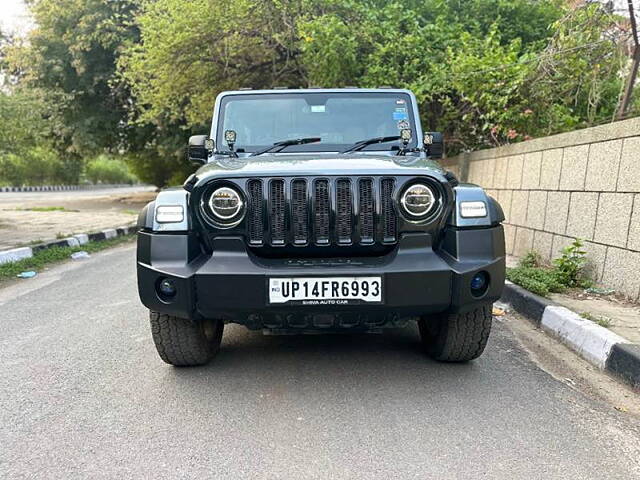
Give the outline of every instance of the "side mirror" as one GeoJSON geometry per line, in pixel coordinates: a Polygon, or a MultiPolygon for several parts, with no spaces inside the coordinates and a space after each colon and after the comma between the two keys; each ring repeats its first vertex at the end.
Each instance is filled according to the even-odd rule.
{"type": "Polygon", "coordinates": [[[423,141],[424,145],[424,150],[429,158],[434,159],[439,159],[443,158],[444,150],[444,141],[442,133],[438,132],[425,132],[423,141]]]}
{"type": "Polygon", "coordinates": [[[213,151],[214,143],[212,139],[209,139],[207,135],[197,135],[189,137],[187,156],[189,161],[198,164],[206,164],[209,154],[213,151]]]}

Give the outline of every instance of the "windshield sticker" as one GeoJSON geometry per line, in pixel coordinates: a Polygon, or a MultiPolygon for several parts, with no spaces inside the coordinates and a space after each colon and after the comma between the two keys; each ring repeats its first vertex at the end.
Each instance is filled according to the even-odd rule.
{"type": "Polygon", "coordinates": [[[405,120],[402,120],[398,122],[397,125],[398,130],[401,130],[410,128],[409,123],[409,122],[405,120]]]}
{"type": "Polygon", "coordinates": [[[325,105],[311,105],[311,112],[314,113],[325,113],[325,105]]]}
{"type": "Polygon", "coordinates": [[[405,120],[409,118],[408,117],[407,112],[393,112],[393,119],[397,121],[401,120],[405,120]]]}
{"type": "Polygon", "coordinates": [[[405,104],[405,100],[403,99],[396,99],[396,104],[399,105],[403,105],[405,104]]]}

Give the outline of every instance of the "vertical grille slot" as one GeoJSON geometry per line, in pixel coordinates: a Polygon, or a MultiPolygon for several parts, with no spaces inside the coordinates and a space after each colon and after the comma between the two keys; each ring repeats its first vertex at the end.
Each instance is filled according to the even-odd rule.
{"type": "Polygon", "coordinates": [[[263,195],[262,182],[259,180],[249,180],[247,189],[249,196],[247,217],[248,223],[248,233],[250,245],[262,245],[264,233],[263,208],[263,195]]]}
{"type": "Polygon", "coordinates": [[[351,185],[350,180],[344,179],[336,181],[336,230],[337,240],[339,244],[350,244],[353,225],[352,224],[352,219],[353,211],[351,185]]]}
{"type": "Polygon", "coordinates": [[[396,240],[397,234],[397,217],[395,212],[393,199],[394,179],[387,178],[382,180],[381,188],[382,204],[383,239],[384,242],[392,242],[396,240]]]}
{"type": "Polygon", "coordinates": [[[359,216],[360,242],[364,244],[373,243],[374,239],[374,211],[373,188],[373,181],[369,179],[364,179],[359,181],[359,216]]]}
{"type": "Polygon", "coordinates": [[[315,182],[314,191],[313,216],[314,224],[315,240],[317,244],[325,245],[329,243],[330,235],[330,207],[329,184],[328,180],[324,179],[320,179],[315,182]]]}
{"type": "Polygon", "coordinates": [[[308,237],[308,221],[306,180],[295,180],[292,182],[291,193],[291,204],[292,226],[293,240],[295,244],[306,244],[308,237]]]}
{"type": "Polygon", "coordinates": [[[283,245],[285,242],[285,205],[284,182],[283,180],[274,180],[270,182],[269,201],[269,208],[271,227],[271,243],[274,245],[283,245]]]}

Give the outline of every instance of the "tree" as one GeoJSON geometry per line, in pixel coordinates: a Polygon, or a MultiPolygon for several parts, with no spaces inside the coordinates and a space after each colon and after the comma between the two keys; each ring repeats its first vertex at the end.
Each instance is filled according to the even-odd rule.
{"type": "Polygon", "coordinates": [[[134,18],[140,2],[136,0],[124,0],[104,2],[100,0],[37,0],[29,5],[37,27],[29,33],[28,42],[10,52],[14,70],[20,72],[22,84],[40,89],[44,95],[44,100],[50,107],[52,128],[50,133],[62,154],[80,156],[97,153],[106,148],[116,150],[121,146],[121,126],[126,120],[126,105],[129,100],[129,94],[125,85],[116,77],[116,62],[122,46],[126,40],[135,40],[139,34],[134,18]]]}
{"type": "Polygon", "coordinates": [[[184,158],[187,136],[208,131],[214,97],[226,89],[313,86],[339,87],[348,86],[375,87],[385,85],[408,88],[416,94],[426,129],[445,131],[450,153],[493,146],[593,124],[611,117],[617,103],[625,61],[615,17],[601,3],[579,3],[560,0],[268,0],[257,2],[249,0],[33,0],[31,6],[37,25],[27,42],[5,48],[10,72],[22,90],[29,89],[40,99],[39,110],[47,122],[38,124],[38,134],[51,139],[70,176],[78,176],[84,157],[103,152],[124,154],[131,170],[143,180],[159,186],[180,183],[193,168],[184,158]]]}
{"type": "Polygon", "coordinates": [[[276,84],[300,85],[301,71],[297,61],[298,52],[294,49],[296,37],[295,23],[297,2],[284,0],[257,2],[246,0],[197,0],[186,3],[181,0],[158,0],[148,4],[138,19],[142,34],[141,44],[131,44],[120,61],[122,75],[131,86],[136,103],[140,111],[140,121],[153,123],[161,128],[168,123],[176,123],[183,126],[203,125],[209,122],[214,98],[220,91],[242,87],[259,88],[276,84]]]}

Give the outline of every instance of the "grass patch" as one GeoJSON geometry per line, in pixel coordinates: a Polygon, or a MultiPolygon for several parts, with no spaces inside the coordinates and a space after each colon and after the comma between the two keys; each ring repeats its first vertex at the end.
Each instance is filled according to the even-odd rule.
{"type": "Polygon", "coordinates": [[[34,207],[19,209],[18,210],[22,211],[45,212],[52,212],[56,211],[65,212],[79,212],[79,210],[69,209],[59,206],[47,206],[45,207],[34,207]]]}
{"type": "Polygon", "coordinates": [[[546,297],[551,293],[556,293],[563,292],[566,287],[561,283],[555,270],[551,268],[541,267],[527,267],[521,265],[515,268],[507,269],[507,279],[538,295],[546,297]]]}
{"type": "Polygon", "coordinates": [[[581,317],[594,322],[600,326],[606,328],[610,328],[612,325],[612,321],[609,317],[603,316],[597,316],[592,314],[588,312],[582,312],[580,315],[581,317]]]}
{"type": "Polygon", "coordinates": [[[71,254],[80,251],[86,251],[90,253],[96,252],[129,242],[135,237],[135,233],[102,241],[90,242],[86,244],[75,247],[55,247],[35,252],[33,257],[13,262],[0,265],[0,282],[11,278],[15,278],[20,272],[32,270],[39,272],[47,266],[69,259],[71,254]]]}
{"type": "Polygon", "coordinates": [[[568,288],[586,288],[593,284],[582,274],[586,261],[586,253],[582,248],[582,241],[576,239],[571,245],[563,249],[561,256],[553,261],[553,265],[544,265],[539,255],[533,251],[526,254],[521,260],[517,267],[507,269],[507,278],[511,281],[536,294],[545,297],[552,293],[559,293],[564,291],[568,288]]]}
{"type": "Polygon", "coordinates": [[[122,210],[122,213],[133,215],[137,215],[139,214],[139,210],[127,209],[122,210]]]}

